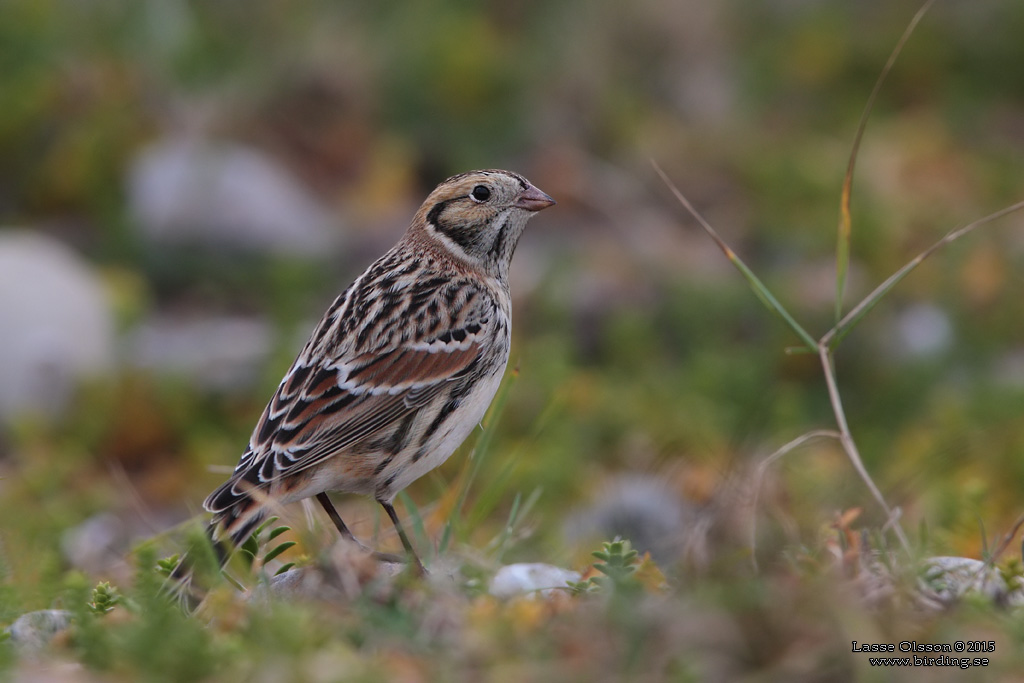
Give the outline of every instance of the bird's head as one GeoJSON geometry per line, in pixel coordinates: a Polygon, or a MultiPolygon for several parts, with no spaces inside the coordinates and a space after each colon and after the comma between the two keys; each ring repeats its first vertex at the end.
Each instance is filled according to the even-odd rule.
{"type": "Polygon", "coordinates": [[[456,175],[442,182],[427,198],[417,213],[410,230],[418,232],[464,261],[501,278],[507,277],[510,261],[526,223],[533,214],[554,204],[554,200],[520,175],[505,170],[481,170],[456,175]]]}

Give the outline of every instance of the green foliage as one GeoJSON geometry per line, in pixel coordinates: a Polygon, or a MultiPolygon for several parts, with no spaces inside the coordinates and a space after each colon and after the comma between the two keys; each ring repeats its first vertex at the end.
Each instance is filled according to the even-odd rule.
{"type": "Polygon", "coordinates": [[[604,576],[593,576],[577,582],[568,582],[570,590],[575,594],[605,591],[623,594],[635,593],[642,589],[642,585],[635,576],[640,562],[637,550],[633,549],[628,539],[603,542],[602,549],[591,553],[598,561],[592,566],[604,576]]]}
{"type": "MultiPolygon", "coordinates": [[[[843,195],[844,227],[836,242],[835,209],[858,116],[888,54],[916,7],[902,4],[724,2],[693,9],[663,0],[632,5],[561,0],[508,3],[427,2],[415,6],[300,0],[282,3],[89,3],[13,0],[0,4],[0,221],[63,238],[93,264],[121,309],[117,324],[127,334],[153,316],[260,315],[273,325],[272,354],[252,384],[212,391],[189,379],[137,368],[84,388],[67,417],[53,426],[27,417],[0,433],[0,627],[33,610],[61,607],[75,613],[71,637],[52,644],[56,658],[80,661],[97,680],[550,680],[870,679],[848,640],[996,634],[1004,677],[1021,671],[1024,624],[1017,614],[979,603],[932,616],[894,600],[878,610],[849,595],[865,582],[856,568],[876,564],[903,580],[896,595],[913,595],[903,555],[882,530],[898,518],[865,505],[866,493],[830,440],[773,466],[758,512],[760,573],[752,574],[746,530],[723,512],[700,562],[687,557],[660,563],[670,580],[649,579],[628,542],[607,543],[594,555],[596,575],[570,587],[602,598],[493,600],[485,590],[497,563],[519,560],[574,566],[586,562],[563,534],[565,517],[588,507],[621,472],[652,473],[702,514],[736,506],[728,496],[756,454],[835,419],[816,356],[782,354],[787,344],[815,345],[841,311],[849,317],[826,339],[848,428],[881,492],[900,505],[915,553],[985,557],[1016,587],[1023,571],[1009,544],[993,544],[1018,516],[1024,481],[1024,393],[1018,377],[1023,263],[1013,226],[979,233],[903,271],[905,264],[949,227],[1016,200],[1024,181],[1015,122],[1021,118],[1024,6],[1014,2],[935,3],[887,79],[866,133],[855,191],[843,195]],[[528,232],[517,261],[513,366],[475,442],[401,496],[408,531],[442,576],[393,582],[367,565],[333,567],[323,556],[303,566],[325,585],[311,601],[247,599],[222,579],[216,555],[201,529],[155,540],[136,555],[137,577],[70,570],[64,541],[83,520],[104,510],[123,515],[145,500],[144,522],[172,517],[219,483],[209,467],[231,465],[315,315],[379,250],[385,229],[446,172],[493,165],[522,169],[560,201],[542,229],[528,232]],[[129,165],[155,136],[180,130],[257,145],[284,161],[338,216],[348,242],[322,261],[143,247],[125,199],[129,165]],[[642,160],[652,155],[721,229],[743,277],[722,275],[688,230],[673,235],[668,205],[642,160]],[[932,357],[896,353],[900,311],[923,301],[945,311],[954,330],[949,348],[932,357]],[[165,592],[179,557],[186,557],[210,600],[190,616],[165,592]],[[834,511],[863,506],[866,529],[821,530],[834,511]]],[[[256,594],[298,554],[287,528],[270,521],[249,538],[229,569],[256,594]]],[[[352,524],[369,543],[379,512],[352,500],[352,524]]],[[[15,647],[0,628],[0,677],[19,664],[15,647]]],[[[300,536],[325,549],[333,539],[293,523],[300,536]]]]}
{"type": "Polygon", "coordinates": [[[82,661],[97,671],[131,672],[145,680],[175,682],[196,681],[208,675],[214,670],[214,658],[210,633],[201,622],[185,615],[171,596],[163,590],[163,582],[152,569],[157,560],[150,549],[144,549],[138,553],[135,580],[130,591],[122,597],[107,584],[100,584],[90,592],[78,580],[68,587],[68,603],[73,606],[74,620],[73,645],[82,661]],[[110,621],[112,606],[122,605],[127,614],[124,619],[110,621]]]}
{"type": "MultiPolygon", "coordinates": [[[[256,561],[259,557],[259,568],[267,565],[283,553],[296,545],[296,541],[288,541],[272,544],[278,537],[287,532],[291,531],[291,527],[283,525],[275,527],[267,531],[268,527],[279,520],[278,516],[272,516],[259,526],[241,546],[238,550],[238,555],[242,557],[248,569],[253,570],[257,565],[256,561]]],[[[284,573],[294,566],[294,561],[284,564],[276,570],[275,575],[284,573]]]]}
{"type": "Polygon", "coordinates": [[[102,615],[111,612],[121,601],[121,597],[117,590],[108,582],[101,582],[93,589],[92,598],[88,605],[89,609],[96,615],[102,615]]]}
{"type": "Polygon", "coordinates": [[[618,540],[611,542],[604,542],[602,551],[596,551],[591,554],[600,561],[594,564],[595,568],[607,577],[610,586],[620,590],[637,587],[634,577],[639,561],[638,556],[638,551],[632,548],[629,540],[618,540]]]}
{"type": "Polygon", "coordinates": [[[178,554],[174,554],[165,558],[158,559],[156,563],[155,571],[162,576],[169,579],[180,563],[180,557],[178,554]]]}

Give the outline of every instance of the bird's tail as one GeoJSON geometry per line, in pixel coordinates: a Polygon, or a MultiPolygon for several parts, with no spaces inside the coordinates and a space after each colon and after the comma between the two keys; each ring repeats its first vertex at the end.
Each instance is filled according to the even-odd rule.
{"type": "Polygon", "coordinates": [[[266,517],[266,508],[274,504],[273,498],[269,496],[269,484],[259,481],[257,468],[251,467],[238,472],[208,496],[204,503],[204,508],[213,514],[211,525],[211,538],[218,542],[229,544],[229,550],[241,545],[266,517]]]}
{"type": "Polygon", "coordinates": [[[223,570],[235,549],[243,544],[266,517],[265,507],[250,497],[245,497],[228,508],[215,513],[211,521],[204,529],[202,538],[195,538],[170,575],[170,589],[191,609],[198,605],[207,590],[206,581],[197,582],[197,575],[209,573],[200,570],[200,566],[206,569],[223,570]]]}

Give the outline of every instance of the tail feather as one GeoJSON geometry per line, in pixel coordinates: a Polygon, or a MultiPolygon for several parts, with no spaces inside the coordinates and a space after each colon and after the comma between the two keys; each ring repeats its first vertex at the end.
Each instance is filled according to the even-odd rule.
{"type": "MultiPolygon", "coordinates": [[[[206,541],[213,550],[218,568],[222,569],[226,565],[234,550],[245,542],[266,516],[265,508],[250,497],[240,497],[233,506],[218,512],[204,530],[206,541]]],[[[177,566],[170,575],[172,588],[191,609],[198,605],[202,598],[203,591],[194,586],[196,570],[195,549],[183,554],[177,566]]]]}
{"type": "Polygon", "coordinates": [[[233,506],[214,516],[210,526],[211,539],[217,544],[227,547],[229,551],[243,544],[266,517],[265,508],[250,498],[244,498],[236,502],[233,506]]]}
{"type": "MultiPolygon", "coordinates": [[[[217,565],[221,569],[225,566],[234,550],[243,544],[267,516],[267,505],[272,504],[267,492],[267,485],[259,480],[257,468],[249,467],[239,471],[207,497],[203,507],[213,515],[210,523],[205,530],[206,541],[215,553],[217,565]]],[[[201,599],[201,593],[193,584],[196,572],[195,550],[184,554],[171,576],[175,591],[187,602],[195,606],[201,599]]]]}

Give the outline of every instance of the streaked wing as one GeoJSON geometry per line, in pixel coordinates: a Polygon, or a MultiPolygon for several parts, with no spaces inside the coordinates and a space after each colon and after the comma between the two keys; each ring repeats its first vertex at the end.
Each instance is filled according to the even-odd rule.
{"type": "Polygon", "coordinates": [[[232,478],[208,497],[204,507],[214,512],[224,509],[248,487],[266,485],[314,466],[345,450],[379,436],[439,393],[448,383],[471,375],[479,360],[486,327],[475,323],[437,335],[431,342],[414,342],[388,351],[360,354],[348,359],[323,359],[316,365],[303,365],[304,357],[300,358],[285,377],[258,423],[246,452],[239,463],[232,478]]]}

